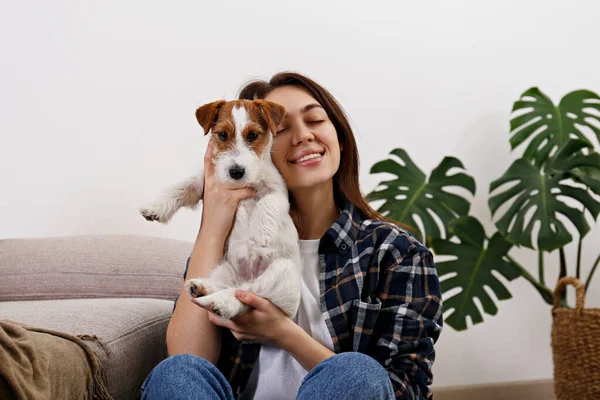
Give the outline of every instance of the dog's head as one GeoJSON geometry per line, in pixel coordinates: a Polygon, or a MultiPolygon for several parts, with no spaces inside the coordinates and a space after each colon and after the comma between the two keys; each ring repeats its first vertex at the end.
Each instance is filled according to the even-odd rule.
{"type": "Polygon", "coordinates": [[[270,162],[271,157],[270,153],[274,136],[277,128],[285,113],[285,108],[278,104],[263,100],[242,100],[228,101],[220,100],[199,107],[196,111],[196,118],[206,134],[211,133],[214,141],[215,157],[215,171],[218,179],[229,184],[234,187],[253,186],[263,179],[262,168],[265,161],[270,162]]]}

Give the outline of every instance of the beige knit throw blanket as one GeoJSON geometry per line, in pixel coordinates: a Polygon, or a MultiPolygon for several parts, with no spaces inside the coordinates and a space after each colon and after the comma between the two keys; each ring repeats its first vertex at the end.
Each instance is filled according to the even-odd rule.
{"type": "MultiPolygon", "coordinates": [[[[0,320],[0,399],[40,399],[96,399],[101,400],[112,399],[107,390],[105,374],[97,357],[81,338],[48,329],[32,327],[8,320],[0,320]]],[[[89,335],[82,338],[90,339],[89,335]]]]}

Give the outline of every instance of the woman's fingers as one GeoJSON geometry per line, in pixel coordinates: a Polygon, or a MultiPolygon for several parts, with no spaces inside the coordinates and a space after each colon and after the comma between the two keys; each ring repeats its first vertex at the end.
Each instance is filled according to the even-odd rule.
{"type": "Polygon", "coordinates": [[[203,203],[201,231],[206,232],[211,232],[211,236],[225,239],[232,229],[237,208],[240,201],[251,197],[255,195],[255,190],[248,188],[241,188],[235,189],[229,184],[221,182],[216,178],[216,169],[213,163],[214,151],[214,141],[211,137],[209,141],[204,158],[204,184],[203,203]]]}
{"type": "Polygon", "coordinates": [[[237,201],[238,202],[245,199],[252,197],[256,194],[255,190],[251,188],[241,188],[239,189],[233,189],[232,191],[234,196],[237,201]]]}
{"type": "MultiPolygon", "coordinates": [[[[204,159],[205,181],[213,177],[215,172],[215,167],[213,163],[214,150],[213,140],[211,136],[205,154],[204,159]]],[[[227,188],[224,186],[220,185],[223,189],[227,189],[229,190],[222,191],[222,195],[227,196],[227,191],[231,191],[232,196],[236,203],[244,199],[249,198],[255,195],[255,190],[251,188],[245,188],[233,189],[227,188]]],[[[220,191],[219,189],[216,190],[220,191]]]]}
{"type": "Polygon", "coordinates": [[[222,318],[210,310],[206,310],[209,311],[209,319],[212,323],[218,326],[232,330],[238,331],[242,329],[239,325],[232,320],[226,320],[222,318]]]}
{"type": "Polygon", "coordinates": [[[270,305],[269,301],[265,299],[250,292],[241,290],[236,290],[235,295],[241,302],[255,309],[260,310],[264,310],[270,305]]]}
{"type": "Polygon", "coordinates": [[[240,324],[239,321],[240,317],[237,317],[235,321],[233,320],[225,320],[220,317],[209,310],[209,321],[216,325],[230,330],[234,337],[239,341],[246,341],[250,340],[254,337],[246,333],[243,324],[240,324]]]}
{"type": "Polygon", "coordinates": [[[214,165],[212,160],[214,156],[214,152],[213,141],[212,136],[209,140],[206,150],[204,158],[204,164],[205,176],[212,176],[214,172],[214,165]]]}

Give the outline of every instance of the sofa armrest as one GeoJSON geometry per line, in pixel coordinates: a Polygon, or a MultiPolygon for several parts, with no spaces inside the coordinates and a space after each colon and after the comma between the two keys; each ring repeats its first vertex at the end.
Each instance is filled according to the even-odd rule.
{"type": "Polygon", "coordinates": [[[86,235],[48,238],[6,239],[0,240],[0,301],[42,300],[96,298],[151,298],[169,300],[174,300],[182,287],[186,261],[193,247],[192,243],[171,239],[129,235],[86,235]]]}
{"type": "MultiPolygon", "coordinates": [[[[0,318],[19,322],[31,326],[49,329],[81,337],[97,356],[106,373],[109,393],[116,400],[129,400],[138,398],[141,384],[154,366],[164,359],[166,355],[165,341],[167,328],[173,307],[173,301],[134,298],[120,299],[83,299],[35,301],[0,302],[0,318]]],[[[62,396],[58,398],[72,398],[62,396]]]]}

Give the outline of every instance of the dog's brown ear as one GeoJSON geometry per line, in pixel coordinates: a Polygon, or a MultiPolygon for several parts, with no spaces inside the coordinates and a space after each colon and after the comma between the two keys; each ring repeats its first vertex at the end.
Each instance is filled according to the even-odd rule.
{"type": "Polygon", "coordinates": [[[264,100],[254,100],[254,102],[260,109],[263,115],[272,134],[275,135],[277,131],[277,128],[283,119],[285,115],[286,110],[282,105],[272,102],[264,100]]]}
{"type": "Polygon", "coordinates": [[[211,127],[215,120],[219,109],[222,105],[226,103],[224,99],[210,103],[206,104],[200,107],[196,111],[196,117],[199,123],[202,127],[205,135],[209,132],[211,127]]]}

